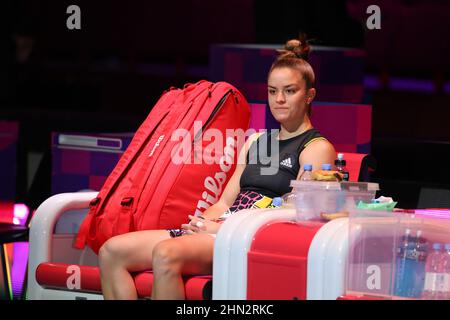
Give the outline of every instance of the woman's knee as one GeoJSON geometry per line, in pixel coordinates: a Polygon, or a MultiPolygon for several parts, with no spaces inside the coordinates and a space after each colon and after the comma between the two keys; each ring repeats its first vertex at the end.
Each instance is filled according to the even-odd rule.
{"type": "Polygon", "coordinates": [[[181,266],[182,260],[182,255],[179,244],[171,240],[163,241],[157,244],[154,248],[152,254],[152,258],[153,270],[166,273],[171,272],[179,272],[181,266]]]}
{"type": "Polygon", "coordinates": [[[100,249],[98,255],[99,260],[100,264],[101,265],[110,261],[114,260],[115,264],[116,263],[121,260],[120,259],[123,254],[123,246],[119,240],[114,238],[111,238],[105,242],[100,249]]]}

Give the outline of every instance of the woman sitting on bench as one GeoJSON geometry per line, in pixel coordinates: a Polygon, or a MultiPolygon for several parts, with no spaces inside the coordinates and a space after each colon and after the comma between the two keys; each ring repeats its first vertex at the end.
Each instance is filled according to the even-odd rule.
{"type": "Polygon", "coordinates": [[[303,40],[289,40],[272,65],[268,75],[268,98],[270,109],[274,117],[281,124],[281,130],[276,134],[271,133],[257,134],[250,136],[241,151],[240,158],[247,161],[239,161],[219,201],[207,209],[201,217],[190,216],[190,223],[182,225],[182,229],[168,230],[149,230],[133,232],[113,237],[102,246],[99,252],[99,264],[101,272],[102,291],[105,299],[137,299],[137,293],[131,273],[151,269],[153,270],[154,280],[152,291],[152,299],[185,299],[185,291],[182,275],[212,274],[214,240],[223,220],[232,213],[249,207],[264,196],[272,198],[282,195],[290,191],[290,181],[298,178],[302,172],[303,164],[312,164],[314,169],[319,169],[322,163],[332,163],[337,156],[333,147],[312,125],[310,119],[311,105],[316,93],[314,86],[315,76],[312,68],[307,61],[310,46],[303,40]],[[280,148],[277,155],[276,170],[270,174],[261,174],[261,170],[268,167],[258,156],[262,149],[270,150],[270,144],[276,142],[280,148]]]}

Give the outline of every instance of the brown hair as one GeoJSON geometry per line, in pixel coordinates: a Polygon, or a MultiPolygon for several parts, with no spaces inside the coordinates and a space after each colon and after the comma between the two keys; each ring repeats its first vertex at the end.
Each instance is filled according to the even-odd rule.
{"type": "MultiPolygon", "coordinates": [[[[314,88],[315,82],[315,75],[313,70],[311,66],[308,61],[309,55],[311,48],[306,39],[306,36],[302,35],[297,39],[292,39],[287,41],[283,49],[277,50],[279,54],[275,61],[273,63],[269,71],[269,76],[274,69],[279,68],[289,68],[299,71],[305,81],[307,89],[314,88]]],[[[311,105],[309,105],[308,110],[308,115],[312,114],[311,113],[311,105]]]]}
{"type": "Polygon", "coordinates": [[[314,87],[315,81],[315,77],[314,72],[311,66],[308,62],[309,55],[311,48],[307,41],[305,36],[301,36],[300,39],[294,39],[287,41],[283,49],[277,50],[279,54],[275,61],[273,63],[270,69],[269,76],[273,69],[286,67],[295,69],[299,71],[302,75],[306,83],[308,89],[314,87]]]}

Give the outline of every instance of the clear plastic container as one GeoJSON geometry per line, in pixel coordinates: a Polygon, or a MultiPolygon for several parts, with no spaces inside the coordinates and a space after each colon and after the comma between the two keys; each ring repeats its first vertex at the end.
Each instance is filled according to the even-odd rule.
{"type": "Polygon", "coordinates": [[[295,194],[295,206],[297,213],[297,221],[312,220],[321,220],[324,214],[340,214],[345,213],[354,208],[361,201],[368,203],[375,197],[376,193],[379,189],[378,183],[358,182],[315,181],[307,181],[291,180],[292,193],[295,194]]]}
{"type": "Polygon", "coordinates": [[[345,294],[360,297],[387,299],[428,299],[426,292],[426,275],[427,271],[425,267],[427,261],[433,253],[433,243],[450,243],[450,219],[423,217],[416,215],[404,213],[356,209],[350,211],[349,222],[349,239],[345,294]]]}

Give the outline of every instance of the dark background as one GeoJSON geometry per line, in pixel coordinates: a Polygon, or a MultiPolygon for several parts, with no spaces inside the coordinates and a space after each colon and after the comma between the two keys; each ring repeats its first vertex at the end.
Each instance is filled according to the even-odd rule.
{"type": "Polygon", "coordinates": [[[165,88],[208,78],[208,63],[209,45],[215,43],[242,43],[281,44],[301,31],[306,32],[316,45],[358,47],[366,50],[365,72],[381,84],[377,87],[366,86],[364,102],[373,105],[372,153],[378,161],[378,167],[371,179],[380,183],[383,195],[395,197],[401,207],[450,206],[450,175],[447,167],[450,162],[450,61],[449,1],[400,0],[386,1],[258,1],[254,0],[178,1],[59,1],[3,0],[0,9],[0,119],[20,120],[19,161],[17,199],[35,207],[50,195],[50,159],[49,148],[51,131],[104,132],[128,132],[135,131],[165,88]],[[369,4],[377,4],[381,7],[382,30],[368,30],[365,25],[366,9],[369,4]],[[81,30],[67,30],[66,25],[66,9],[71,3],[81,7],[81,30]],[[427,82],[426,88],[395,90],[388,86],[390,80],[397,77],[427,82]]]}

